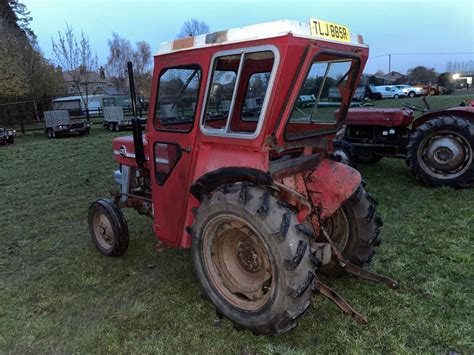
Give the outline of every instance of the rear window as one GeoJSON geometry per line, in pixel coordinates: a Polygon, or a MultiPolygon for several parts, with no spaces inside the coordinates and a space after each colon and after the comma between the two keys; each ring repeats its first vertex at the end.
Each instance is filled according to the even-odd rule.
{"type": "Polygon", "coordinates": [[[154,121],[154,127],[158,130],[182,132],[189,132],[192,128],[196,112],[196,107],[198,100],[201,77],[201,69],[197,66],[173,68],[166,69],[160,74],[154,121]]]}

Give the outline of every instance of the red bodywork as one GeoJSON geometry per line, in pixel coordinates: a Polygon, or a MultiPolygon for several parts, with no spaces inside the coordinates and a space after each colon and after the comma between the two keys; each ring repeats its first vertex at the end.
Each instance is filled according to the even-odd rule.
{"type": "MultiPolygon", "coordinates": [[[[148,158],[146,167],[150,170],[154,216],[154,230],[159,239],[168,245],[188,248],[191,244],[191,236],[187,230],[194,218],[192,210],[200,204],[199,199],[191,194],[192,186],[202,177],[221,168],[251,168],[268,175],[271,160],[290,152],[299,151],[302,155],[319,153],[323,159],[309,172],[302,166],[299,172],[292,172],[292,178],[274,178],[275,183],[282,183],[289,188],[288,199],[295,199],[298,195],[310,197],[312,213],[318,212],[323,217],[328,217],[350,197],[360,184],[361,178],[357,171],[345,165],[324,159],[332,144],[336,131],[342,126],[346,111],[368,56],[368,47],[321,41],[315,39],[298,37],[288,34],[283,36],[174,52],[155,57],[151,99],[145,143],[145,153],[148,158]],[[200,128],[199,122],[205,99],[206,83],[211,70],[212,56],[217,52],[264,45],[273,46],[278,52],[279,60],[273,88],[268,94],[268,106],[260,133],[251,139],[206,135],[200,128]],[[341,118],[334,124],[319,124],[317,128],[322,132],[321,136],[290,142],[285,139],[285,127],[303,81],[316,55],[320,58],[339,58],[344,54],[356,59],[359,66],[347,77],[352,87],[342,92],[341,118]],[[202,82],[196,107],[197,113],[190,133],[157,131],[154,127],[157,92],[160,73],[168,67],[188,66],[199,65],[202,71],[202,82]],[[172,166],[164,184],[159,184],[154,177],[165,169],[162,162],[177,162],[172,166]],[[304,146],[313,147],[303,151],[304,146]]],[[[133,141],[130,136],[114,139],[115,160],[121,164],[135,166],[133,158],[133,141]]],[[[301,130],[301,126],[289,124],[288,131],[301,130]]],[[[237,104],[234,109],[237,113],[240,109],[237,104]]],[[[236,96],[243,96],[243,91],[236,96]]],[[[251,126],[256,123],[245,123],[251,126]]],[[[252,73],[242,73],[248,76],[252,73]]]]}
{"type": "Polygon", "coordinates": [[[431,111],[424,114],[414,121],[414,114],[412,110],[405,108],[395,109],[397,108],[352,108],[348,110],[346,121],[347,125],[375,126],[396,127],[406,127],[413,123],[412,129],[414,129],[432,118],[450,115],[454,115],[458,117],[462,117],[473,122],[474,122],[474,106],[471,104],[464,106],[455,107],[444,110],[431,111]]]}
{"type": "Polygon", "coordinates": [[[414,116],[413,111],[405,108],[401,109],[383,108],[378,109],[376,108],[351,108],[348,112],[346,122],[349,125],[372,125],[392,127],[407,126],[412,123],[414,116]]]}

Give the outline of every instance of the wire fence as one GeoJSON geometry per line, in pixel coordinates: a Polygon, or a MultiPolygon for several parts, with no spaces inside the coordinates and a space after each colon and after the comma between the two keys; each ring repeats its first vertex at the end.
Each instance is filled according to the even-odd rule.
{"type": "MultiPolygon", "coordinates": [[[[42,98],[44,99],[22,100],[6,102],[0,102],[0,127],[15,129],[24,134],[27,132],[44,130],[44,112],[55,109],[52,98],[42,98]]],[[[84,109],[77,108],[68,109],[71,120],[86,120],[98,125],[103,122],[103,107],[84,109]]],[[[123,109],[124,115],[128,116],[132,116],[132,108],[126,105],[123,109]]],[[[137,114],[140,117],[145,117],[148,111],[139,106],[137,114]]]]}

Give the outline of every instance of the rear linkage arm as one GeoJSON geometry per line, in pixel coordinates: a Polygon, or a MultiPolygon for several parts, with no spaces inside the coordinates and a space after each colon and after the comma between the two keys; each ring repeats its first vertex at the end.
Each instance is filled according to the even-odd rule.
{"type": "MultiPolygon", "coordinates": [[[[399,284],[394,280],[387,277],[364,269],[354,264],[347,260],[345,260],[341,252],[334,243],[324,227],[320,224],[320,229],[323,235],[331,247],[333,253],[336,257],[340,266],[347,272],[354,275],[370,281],[378,282],[386,284],[390,288],[395,289],[399,288],[399,284]]],[[[333,289],[324,284],[316,276],[313,281],[313,291],[321,294],[329,299],[345,313],[353,317],[359,324],[367,324],[368,322],[367,317],[357,311],[341,296],[333,289]]]]}

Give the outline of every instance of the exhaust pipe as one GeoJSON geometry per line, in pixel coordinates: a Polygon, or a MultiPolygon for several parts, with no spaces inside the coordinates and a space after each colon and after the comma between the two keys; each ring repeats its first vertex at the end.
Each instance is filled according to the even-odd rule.
{"type": "Polygon", "coordinates": [[[135,157],[140,175],[141,175],[145,160],[144,148],[141,123],[140,120],[137,116],[136,101],[136,95],[134,81],[133,70],[133,66],[130,60],[127,64],[129,79],[129,85],[131,98],[132,112],[133,116],[131,122],[132,120],[132,127],[135,153],[135,157]]]}

